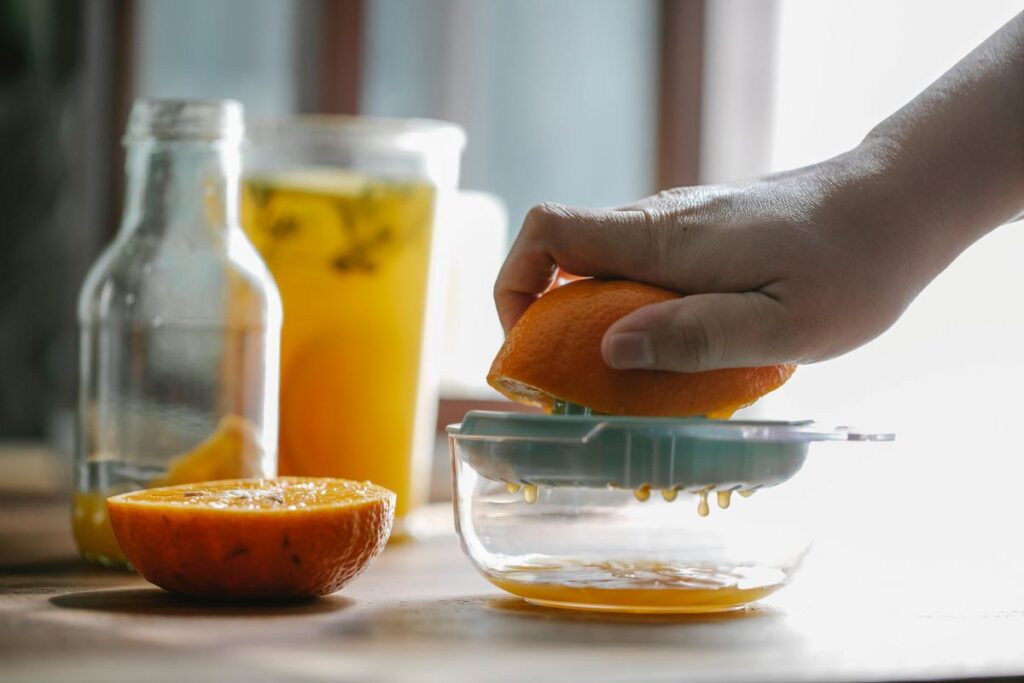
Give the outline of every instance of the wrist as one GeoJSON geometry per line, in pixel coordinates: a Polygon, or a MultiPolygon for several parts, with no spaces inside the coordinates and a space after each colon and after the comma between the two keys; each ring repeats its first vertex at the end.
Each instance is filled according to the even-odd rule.
{"type": "Polygon", "coordinates": [[[946,267],[962,249],[958,234],[944,223],[940,204],[933,196],[934,189],[918,168],[913,154],[899,138],[873,132],[857,147],[823,164],[824,188],[819,223],[836,231],[841,244],[853,254],[858,254],[862,263],[871,263],[881,271],[890,272],[902,283],[893,284],[909,292],[918,290],[946,267]]]}

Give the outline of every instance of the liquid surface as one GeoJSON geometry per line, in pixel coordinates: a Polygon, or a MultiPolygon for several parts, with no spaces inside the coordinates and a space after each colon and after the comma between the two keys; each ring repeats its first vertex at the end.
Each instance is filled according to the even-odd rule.
{"type": "Polygon", "coordinates": [[[509,567],[498,576],[488,575],[488,580],[501,589],[538,604],[577,609],[642,613],[691,613],[725,611],[738,608],[767,596],[784,586],[789,577],[780,569],[758,567],[720,568],[678,567],[661,563],[600,563],[586,564],[567,562],[563,564],[509,567]]]}
{"type": "Polygon", "coordinates": [[[429,442],[416,443],[418,437],[431,438],[433,430],[416,433],[416,420],[426,414],[430,395],[420,377],[435,189],[425,184],[371,179],[344,172],[323,170],[246,179],[243,188],[242,223],[272,272],[282,296],[285,320],[282,333],[279,473],[288,475],[327,476],[373,481],[398,493],[397,514],[400,518],[425,497],[428,480],[416,460],[430,454],[429,442]]]}

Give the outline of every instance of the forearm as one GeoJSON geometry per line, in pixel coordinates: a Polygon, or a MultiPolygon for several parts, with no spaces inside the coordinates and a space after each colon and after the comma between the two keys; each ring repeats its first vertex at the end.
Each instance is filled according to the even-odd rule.
{"type": "Polygon", "coordinates": [[[1024,13],[1017,16],[907,105],[877,126],[862,143],[886,168],[885,176],[891,192],[903,195],[905,208],[916,216],[914,222],[933,239],[940,239],[953,257],[991,229],[1020,215],[1024,209],[1024,13]]]}

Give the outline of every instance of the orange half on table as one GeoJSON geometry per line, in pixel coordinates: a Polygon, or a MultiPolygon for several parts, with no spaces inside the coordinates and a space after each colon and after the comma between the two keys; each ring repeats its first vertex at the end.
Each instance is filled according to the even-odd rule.
{"type": "Polygon", "coordinates": [[[171,592],[200,597],[270,599],[314,597],[335,592],[360,573],[385,547],[394,519],[395,493],[371,483],[327,478],[284,477],[276,479],[250,479],[219,481],[147,489],[114,496],[108,500],[110,518],[115,535],[129,562],[149,581],[171,592]]]}
{"type": "Polygon", "coordinates": [[[552,289],[532,303],[509,332],[487,376],[488,383],[511,400],[542,407],[550,413],[556,400],[576,404],[600,413],[618,415],[678,417],[699,416],[726,418],[786,382],[796,369],[794,365],[722,369],[693,373],[635,369],[621,370],[610,368],[601,357],[601,342],[606,331],[614,322],[643,306],[679,298],[675,292],[635,282],[588,279],[571,282],[552,289]]]}

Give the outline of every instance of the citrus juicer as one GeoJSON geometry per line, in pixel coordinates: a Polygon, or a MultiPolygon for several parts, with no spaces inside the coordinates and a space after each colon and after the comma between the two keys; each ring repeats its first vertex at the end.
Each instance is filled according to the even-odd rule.
{"type": "Polygon", "coordinates": [[[707,612],[739,608],[787,584],[811,545],[797,508],[780,485],[797,476],[804,467],[811,444],[818,442],[891,441],[895,435],[843,427],[829,429],[811,421],[714,420],[705,418],[657,418],[597,415],[572,406],[555,406],[562,414],[546,415],[473,411],[448,429],[452,457],[456,522],[464,550],[483,575],[501,588],[539,604],[582,609],[634,612],[707,612]],[[713,492],[722,511],[711,516],[707,497],[713,492]],[[732,506],[732,493],[748,497],[757,492],[757,497],[732,506]],[[687,498],[697,511],[679,506],[687,498]]]}

